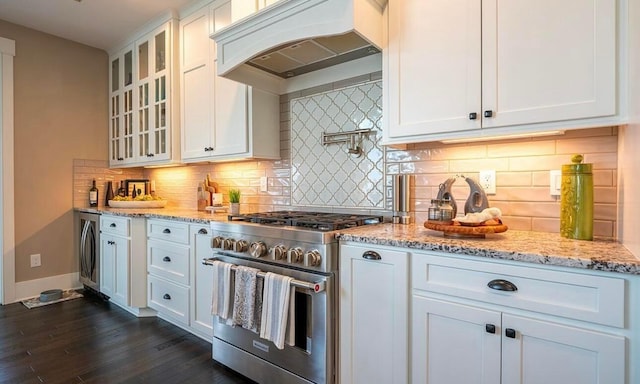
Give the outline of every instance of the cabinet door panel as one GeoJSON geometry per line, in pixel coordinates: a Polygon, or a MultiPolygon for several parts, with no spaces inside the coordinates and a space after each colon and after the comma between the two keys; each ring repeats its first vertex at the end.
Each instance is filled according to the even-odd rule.
{"type": "Polygon", "coordinates": [[[129,293],[129,240],[121,238],[114,238],[115,262],[114,290],[111,299],[116,302],[126,306],[130,306],[129,293]]]}
{"type": "Polygon", "coordinates": [[[115,262],[116,252],[112,236],[103,233],[101,234],[100,259],[100,292],[107,296],[113,296],[115,275],[115,262]]]}
{"type": "Polygon", "coordinates": [[[208,157],[211,153],[204,149],[211,146],[211,139],[213,128],[211,119],[213,83],[212,61],[208,59],[212,55],[214,42],[209,38],[209,11],[205,9],[181,21],[181,79],[182,95],[181,99],[182,113],[182,158],[187,160],[208,157]]]}
{"type": "Polygon", "coordinates": [[[516,338],[504,337],[502,345],[503,353],[503,382],[517,384],[563,384],[570,383],[593,384],[623,384],[625,380],[625,339],[621,337],[517,316],[503,314],[503,324],[505,329],[510,328],[516,331],[516,338]]]}
{"type": "Polygon", "coordinates": [[[616,111],[616,12],[615,0],[578,0],[556,1],[552,0],[530,1],[483,1],[483,49],[483,110],[495,110],[494,117],[483,119],[483,127],[512,125],[614,115],[616,111]]]}
{"type": "Polygon", "coordinates": [[[341,360],[340,369],[341,382],[354,384],[363,383],[407,383],[407,332],[408,254],[404,252],[375,250],[381,255],[381,260],[369,260],[362,257],[367,248],[361,247],[341,246],[340,255],[340,339],[341,360]]]}
{"type": "Polygon", "coordinates": [[[213,289],[213,274],[210,266],[203,265],[202,260],[212,255],[211,244],[212,235],[209,233],[205,234],[195,234],[194,254],[195,258],[195,284],[193,284],[194,296],[193,307],[192,326],[205,335],[209,337],[213,336],[213,318],[211,313],[211,309],[213,289]]]}
{"type": "Polygon", "coordinates": [[[214,97],[214,121],[215,137],[213,143],[213,155],[220,155],[239,154],[246,153],[248,149],[247,125],[248,91],[247,86],[228,79],[216,76],[214,82],[215,86],[214,97]]]}
{"type": "Polygon", "coordinates": [[[387,60],[389,80],[384,82],[388,90],[388,99],[385,107],[389,112],[388,134],[391,138],[480,128],[481,96],[481,45],[480,0],[448,0],[398,1],[388,3],[389,35],[387,60]],[[474,120],[468,119],[471,112],[477,113],[478,118],[474,120]]]}
{"type": "Polygon", "coordinates": [[[469,306],[442,301],[414,295],[413,300],[412,331],[412,383],[437,384],[463,383],[468,384],[493,384],[500,383],[500,362],[501,318],[500,313],[469,306]],[[486,328],[487,324],[495,326],[495,333],[489,333],[486,328]]]}

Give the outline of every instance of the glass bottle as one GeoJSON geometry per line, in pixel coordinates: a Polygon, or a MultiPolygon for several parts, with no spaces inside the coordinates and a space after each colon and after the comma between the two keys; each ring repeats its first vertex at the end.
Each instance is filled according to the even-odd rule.
{"type": "Polygon", "coordinates": [[[92,186],[89,191],[89,206],[92,207],[97,207],[98,205],[98,189],[96,186],[96,181],[97,180],[93,179],[92,184],[92,186]]]}
{"type": "Polygon", "coordinates": [[[452,207],[451,202],[448,198],[444,198],[440,206],[440,213],[441,217],[440,221],[444,224],[452,224],[453,222],[453,205],[452,207]]]}
{"type": "Polygon", "coordinates": [[[562,165],[561,199],[560,212],[560,233],[562,237],[573,239],[586,240],[593,240],[593,214],[594,208],[592,164],[582,163],[583,155],[574,155],[571,160],[573,164],[568,164],[562,165]]]}
{"type": "Polygon", "coordinates": [[[440,221],[441,219],[440,206],[440,200],[436,199],[431,199],[431,204],[428,210],[428,220],[431,221],[440,221]]]}
{"type": "Polygon", "coordinates": [[[118,196],[123,197],[125,197],[127,193],[126,194],[126,190],[124,186],[124,181],[120,181],[120,187],[119,187],[117,192],[118,196]]]}

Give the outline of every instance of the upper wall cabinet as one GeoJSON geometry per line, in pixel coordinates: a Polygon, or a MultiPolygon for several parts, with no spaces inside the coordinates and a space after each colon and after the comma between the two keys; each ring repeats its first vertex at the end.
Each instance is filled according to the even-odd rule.
{"type": "Polygon", "coordinates": [[[209,35],[231,23],[231,3],[227,0],[215,2],[183,18],[180,23],[181,126],[182,136],[182,161],[187,163],[191,162],[236,160],[253,158],[272,159],[280,159],[279,112],[279,97],[218,76],[216,75],[215,44],[209,35]]]}
{"type": "Polygon", "coordinates": [[[173,52],[177,42],[177,22],[170,21],[138,38],[121,52],[111,57],[110,78],[111,91],[110,104],[110,143],[109,158],[111,167],[120,167],[165,164],[178,160],[179,140],[177,121],[179,114],[177,108],[179,104],[172,90],[178,90],[177,82],[178,78],[171,72],[177,69],[173,52]]]}
{"type": "Polygon", "coordinates": [[[438,140],[446,138],[467,137],[614,124],[622,119],[616,100],[620,94],[617,85],[617,33],[615,0],[517,1],[475,0],[389,0],[387,9],[388,25],[387,35],[388,43],[384,56],[385,117],[384,142],[388,144],[438,140]]]}
{"type": "Polygon", "coordinates": [[[279,0],[231,0],[231,17],[233,22],[234,22],[252,14],[267,6],[268,6],[278,1],[279,0]]]}

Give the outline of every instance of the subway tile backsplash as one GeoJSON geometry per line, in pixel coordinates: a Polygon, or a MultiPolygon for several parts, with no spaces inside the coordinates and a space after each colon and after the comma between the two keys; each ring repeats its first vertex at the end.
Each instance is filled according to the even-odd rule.
{"type": "MultiPolygon", "coordinates": [[[[559,213],[560,199],[549,195],[549,169],[559,169],[570,161],[571,154],[582,153],[587,163],[593,163],[595,204],[594,215],[594,236],[613,237],[616,232],[617,178],[617,127],[609,127],[567,131],[564,135],[526,139],[447,145],[436,142],[411,144],[404,149],[382,148],[381,172],[385,175],[383,185],[386,201],[381,205],[377,197],[371,202],[352,203],[347,200],[331,199],[305,200],[304,187],[299,180],[319,178],[310,171],[303,171],[297,163],[303,156],[295,142],[296,133],[292,129],[292,106],[303,100],[314,100],[328,94],[349,98],[355,88],[381,83],[379,72],[366,77],[358,77],[349,82],[340,82],[309,90],[281,96],[281,160],[192,165],[170,168],[109,170],[106,161],[75,160],[74,165],[74,206],[80,207],[88,205],[87,195],[93,176],[98,180],[102,206],[105,181],[132,178],[143,178],[155,180],[157,193],[169,200],[168,207],[196,209],[196,186],[209,174],[219,184],[226,203],[229,188],[238,188],[242,191],[241,212],[287,209],[308,209],[330,211],[376,212],[391,216],[389,194],[391,174],[406,173],[415,175],[411,189],[411,206],[415,222],[419,225],[426,220],[430,199],[436,197],[439,184],[448,178],[460,174],[477,179],[479,170],[492,169],[496,171],[496,194],[488,196],[490,205],[502,209],[504,222],[512,229],[559,233],[559,213]],[[268,192],[260,192],[260,179],[263,175],[268,181],[268,192]]],[[[368,180],[369,164],[345,164],[345,158],[316,156],[323,169],[343,171],[340,175],[333,175],[333,179],[344,178],[352,181],[354,186],[369,183],[378,185],[378,178],[374,181],[368,180]]],[[[468,185],[461,179],[454,184],[453,192],[457,201],[464,202],[469,194],[468,185]]],[[[318,116],[330,117],[336,115],[335,104],[316,105],[318,116]]],[[[309,141],[320,143],[319,132],[327,127],[319,126],[308,130],[309,141]]],[[[328,182],[332,175],[319,174],[322,182],[328,182]]],[[[343,145],[335,145],[340,151],[347,150],[343,145]]],[[[344,126],[354,123],[346,120],[344,126]]]]}

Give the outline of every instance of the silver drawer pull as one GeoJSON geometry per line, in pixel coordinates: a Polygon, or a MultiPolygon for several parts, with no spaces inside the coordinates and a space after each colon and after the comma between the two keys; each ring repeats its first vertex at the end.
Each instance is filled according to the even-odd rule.
{"type": "Polygon", "coordinates": [[[364,258],[368,260],[382,260],[381,255],[374,251],[365,251],[362,256],[364,258]]]}
{"type": "Polygon", "coordinates": [[[487,284],[488,287],[495,290],[511,292],[517,291],[517,286],[509,281],[508,280],[498,279],[494,279],[487,284]]]}

